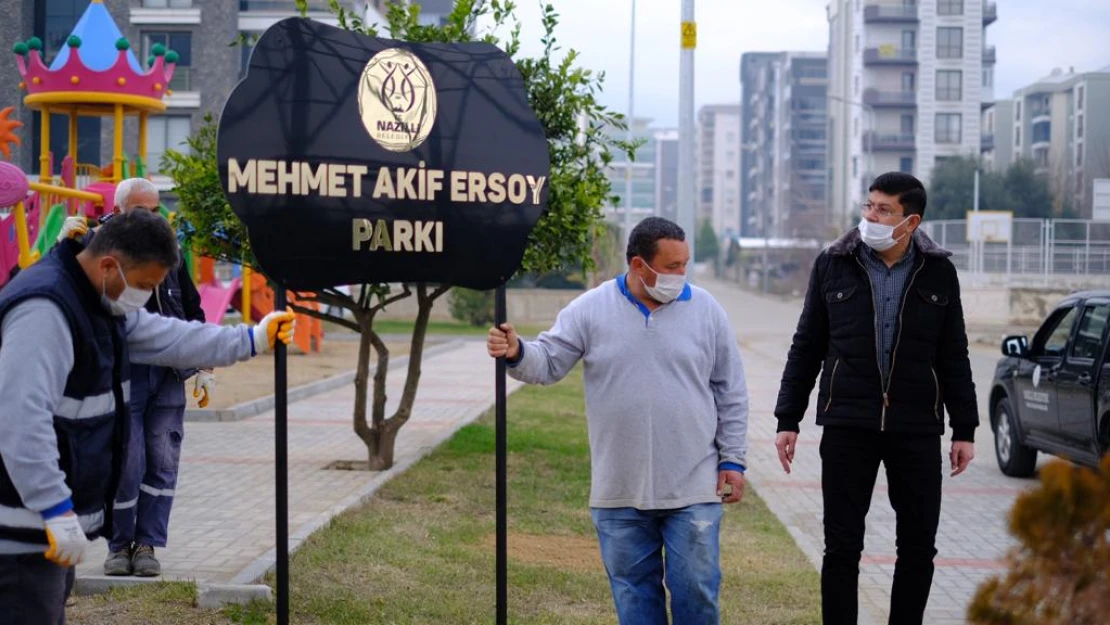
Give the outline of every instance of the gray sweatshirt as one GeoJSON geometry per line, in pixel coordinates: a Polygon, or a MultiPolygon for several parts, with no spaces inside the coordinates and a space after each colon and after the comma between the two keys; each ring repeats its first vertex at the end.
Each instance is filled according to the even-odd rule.
{"type": "Polygon", "coordinates": [[[520,360],[509,367],[509,376],[526,383],[551,384],[563,378],[581,359],[584,363],[586,408],[591,454],[592,477],[590,506],[603,508],[674,509],[700,503],[720,502],[716,489],[720,463],[745,465],[748,401],[745,377],[738,347],[725,311],[711,295],[699,287],[689,287],[678,300],[650,312],[627,291],[623,275],[581,295],[559,313],[554,327],[531,342],[522,341],[520,360]]]}
{"type": "MultiPolygon", "coordinates": [[[[26,508],[36,511],[46,510],[66,500],[71,494],[59,465],[59,453],[53,422],[55,404],[62,399],[66,382],[74,362],[73,345],[69,326],[60,308],[50,300],[33,297],[10,309],[0,328],[0,456],[26,508]]],[[[141,310],[128,316],[125,327],[131,362],[180,368],[219,367],[249,359],[253,353],[250,332],[246,325],[230,327],[178,320],[141,310]]],[[[39,551],[33,546],[0,540],[0,553],[20,553],[39,551]]],[[[125,384],[125,400],[129,389],[125,384]]]]}

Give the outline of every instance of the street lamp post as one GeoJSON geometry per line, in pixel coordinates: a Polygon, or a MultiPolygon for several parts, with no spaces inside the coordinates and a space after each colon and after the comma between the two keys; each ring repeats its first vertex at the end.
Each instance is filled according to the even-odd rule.
{"type": "MultiPolygon", "coordinates": [[[[635,49],[636,0],[631,0],[631,13],[629,79],[627,134],[627,140],[630,145],[633,141],[634,107],[634,85],[635,49]]],[[[632,170],[634,158],[626,155],[625,178],[625,190],[624,231],[626,241],[630,237],[632,228],[633,193],[632,170]]]]}

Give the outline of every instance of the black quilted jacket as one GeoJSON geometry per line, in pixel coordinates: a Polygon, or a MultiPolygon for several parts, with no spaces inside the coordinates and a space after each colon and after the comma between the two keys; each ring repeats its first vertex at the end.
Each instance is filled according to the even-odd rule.
{"type": "Polygon", "coordinates": [[[816,424],[924,434],[943,434],[945,408],[949,414],[954,440],[972,441],[979,420],[956,270],[948,257],[952,254],[941,248],[918,229],[913,236],[917,252],[899,309],[890,375],[883,380],[877,355],[877,323],[870,281],[862,262],[859,233],[854,229],[823,251],[815,262],[804,304],[783,375],[775,411],[779,431],[797,431],[819,372],[820,376],[816,424]]]}

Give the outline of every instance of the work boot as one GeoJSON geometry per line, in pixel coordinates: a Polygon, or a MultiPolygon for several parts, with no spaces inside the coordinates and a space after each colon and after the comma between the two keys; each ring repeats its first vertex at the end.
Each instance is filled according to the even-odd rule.
{"type": "Polygon", "coordinates": [[[154,547],[146,545],[138,545],[134,552],[131,563],[135,576],[142,577],[153,577],[161,575],[161,565],[154,555],[154,547]]]}
{"type": "Polygon", "coordinates": [[[133,545],[128,545],[120,550],[110,553],[104,564],[104,574],[110,576],[128,576],[133,574],[132,561],[133,549],[133,545]]]}

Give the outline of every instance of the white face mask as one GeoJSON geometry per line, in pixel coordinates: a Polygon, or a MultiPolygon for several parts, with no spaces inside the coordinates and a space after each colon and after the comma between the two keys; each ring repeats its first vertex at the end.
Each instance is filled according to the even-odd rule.
{"type": "Polygon", "coordinates": [[[653,269],[644,260],[644,264],[656,277],[656,282],[655,286],[648,286],[641,277],[641,281],[650,297],[661,304],[667,304],[676,299],[683,291],[685,287],[685,276],[681,274],[662,274],[657,272],[653,269]]]}
{"type": "Polygon", "coordinates": [[[905,223],[909,219],[908,217],[895,226],[891,226],[874,222],[870,222],[863,218],[858,227],[862,241],[876,251],[880,252],[885,251],[895,246],[906,234],[898,239],[893,238],[893,233],[895,229],[905,223]]]}
{"type": "Polygon", "coordinates": [[[106,294],[106,283],[102,280],[102,303],[113,316],[124,316],[143,308],[152,295],[152,290],[144,290],[132,287],[128,284],[121,267],[117,263],[117,269],[126,287],[116,300],[110,299],[106,294]]]}

